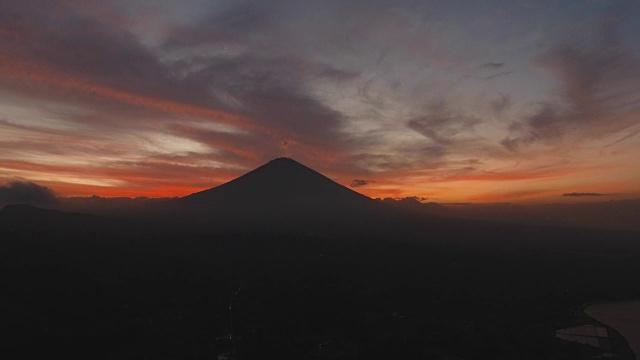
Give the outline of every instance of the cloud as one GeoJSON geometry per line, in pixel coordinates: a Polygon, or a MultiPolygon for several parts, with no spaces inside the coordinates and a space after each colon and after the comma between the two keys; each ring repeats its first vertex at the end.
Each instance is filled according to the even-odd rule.
{"type": "Polygon", "coordinates": [[[50,189],[32,182],[18,181],[12,181],[5,185],[0,187],[0,204],[28,204],[42,206],[54,205],[57,201],[55,193],[50,189]]]}
{"type": "Polygon", "coordinates": [[[401,200],[399,201],[406,200],[414,201],[422,203],[430,199],[428,197],[410,196],[411,197],[406,197],[398,199],[395,200],[401,200]]]}
{"type": "Polygon", "coordinates": [[[530,144],[540,141],[550,141],[562,137],[565,131],[565,127],[569,121],[573,121],[572,118],[552,104],[548,103],[542,103],[537,105],[536,111],[525,119],[523,123],[512,123],[509,129],[513,132],[519,132],[521,134],[512,138],[508,136],[500,141],[500,144],[507,149],[516,152],[521,146],[530,144]]]}
{"type": "Polygon", "coordinates": [[[487,62],[489,63],[485,63],[480,66],[481,68],[498,69],[503,67],[506,65],[502,62],[487,62]]]}
{"type": "Polygon", "coordinates": [[[359,179],[355,179],[351,181],[350,187],[360,187],[365,186],[371,183],[371,181],[367,180],[359,179]]]}
{"type": "Polygon", "coordinates": [[[513,73],[513,71],[504,71],[506,72],[502,72],[490,75],[483,77],[486,80],[492,79],[497,77],[509,75],[513,73]]]}
{"type": "Polygon", "coordinates": [[[579,192],[575,192],[571,193],[565,193],[561,196],[568,197],[592,197],[603,196],[607,194],[598,193],[580,192],[579,192]]]}
{"type": "Polygon", "coordinates": [[[448,109],[442,101],[429,106],[427,115],[409,120],[407,126],[411,129],[428,138],[437,144],[444,146],[449,146],[454,144],[458,135],[467,132],[473,132],[475,126],[482,122],[479,118],[472,117],[458,114],[448,109]]]}
{"type": "Polygon", "coordinates": [[[547,71],[559,84],[558,92],[560,96],[556,99],[539,102],[532,108],[536,109],[519,122],[519,127],[511,127],[511,134],[500,142],[507,150],[515,151],[523,145],[530,145],[535,143],[558,144],[567,136],[573,139],[592,136],[604,136],[618,132],[636,124],[633,116],[624,116],[640,112],[640,60],[633,49],[624,47],[620,39],[619,29],[627,18],[618,7],[612,6],[609,13],[603,18],[596,38],[587,43],[568,39],[550,49],[535,59],[534,64],[547,71]]]}
{"type": "Polygon", "coordinates": [[[319,77],[325,78],[341,82],[357,79],[361,74],[358,72],[345,70],[326,65],[319,65],[317,72],[318,72],[319,77]]]}
{"type": "Polygon", "coordinates": [[[500,141],[500,145],[501,145],[508,150],[513,152],[517,151],[520,145],[524,140],[519,138],[515,138],[507,137],[500,141]]]}
{"type": "Polygon", "coordinates": [[[125,123],[128,127],[152,118],[163,118],[176,116],[223,122],[255,128],[256,124],[224,110],[197,84],[187,83],[181,77],[182,68],[170,62],[163,61],[157,52],[141,43],[138,38],[118,24],[109,23],[95,14],[80,13],[63,1],[40,2],[34,7],[10,0],[9,12],[0,14],[0,31],[9,31],[16,34],[17,38],[0,38],[0,85],[7,91],[30,97],[80,106],[103,111],[101,124],[90,123],[87,117],[65,119],[85,125],[102,127],[125,123]]]}
{"type": "Polygon", "coordinates": [[[606,145],[601,149],[601,153],[603,152],[602,151],[608,148],[623,142],[634,137],[638,134],[640,133],[640,129],[635,129],[637,130],[632,130],[625,134],[621,137],[610,143],[606,145]]]}
{"type": "Polygon", "coordinates": [[[488,80],[502,76],[509,75],[514,72],[510,70],[505,70],[505,66],[506,66],[504,62],[488,62],[479,66],[478,69],[480,72],[479,76],[484,80],[488,80]]]}
{"type": "Polygon", "coordinates": [[[502,201],[507,200],[511,200],[522,199],[539,196],[545,194],[549,192],[549,190],[539,189],[541,190],[523,190],[504,192],[487,193],[481,194],[476,194],[467,198],[467,200],[474,201],[479,201],[483,202],[492,201],[499,199],[502,201]]]}
{"type": "Polygon", "coordinates": [[[93,17],[83,16],[62,1],[40,2],[41,4],[33,6],[24,5],[11,0],[11,11],[0,16],[4,30],[15,32],[20,37],[19,41],[0,41],[0,46],[5,53],[35,67],[41,66],[48,70],[84,77],[88,84],[98,81],[105,85],[126,85],[128,89],[138,92],[152,92],[156,94],[170,90],[169,84],[163,83],[168,80],[165,69],[153,52],[142,45],[135,36],[122,28],[112,25],[93,17]]]}
{"type": "MultiPolygon", "coordinates": [[[[13,0],[9,0],[8,11],[0,13],[0,34],[10,33],[16,36],[0,36],[0,89],[33,99],[42,99],[68,105],[73,111],[48,115],[57,117],[69,128],[81,129],[86,134],[105,134],[105,129],[110,128],[103,140],[107,140],[119,130],[131,139],[150,131],[173,133],[204,144],[214,153],[224,152],[228,161],[250,166],[282,154],[279,139],[288,139],[290,143],[305,144],[288,149],[294,157],[297,153],[326,154],[316,160],[321,163],[325,157],[343,151],[351,145],[339,130],[345,116],[320,100],[310,85],[315,80],[338,83],[348,82],[358,77],[360,73],[286,51],[264,48],[265,42],[252,38],[252,34],[268,34],[267,38],[275,39],[271,15],[275,11],[271,6],[240,2],[223,11],[214,12],[203,20],[170,28],[167,36],[159,46],[152,47],[131,31],[131,20],[123,8],[115,8],[110,12],[91,11],[97,3],[84,4],[80,9],[71,6],[65,1],[38,2],[39,6],[32,6],[13,0]],[[243,134],[189,129],[189,125],[175,126],[184,120],[236,126],[243,134]],[[244,48],[240,52],[222,50],[222,46],[237,46],[244,48]],[[220,21],[207,21],[211,17],[220,21]]],[[[46,149],[47,140],[39,146],[31,140],[29,149],[46,149]]]]}
{"type": "MultiPolygon", "coordinates": [[[[270,53],[263,53],[257,44],[246,44],[252,50],[238,55],[187,55],[179,66],[184,69],[185,74],[182,81],[189,88],[197,88],[201,94],[210,94],[210,100],[220,108],[244,116],[269,129],[266,133],[270,136],[277,135],[305,143],[311,146],[339,148],[347,144],[338,130],[344,119],[343,114],[326,105],[309,88],[309,84],[319,79],[342,82],[358,75],[333,66],[311,61],[291,54],[279,55],[277,51],[270,53]]],[[[193,28],[193,31],[205,31],[206,29],[193,28]]]]}
{"type": "Polygon", "coordinates": [[[507,110],[512,106],[512,102],[510,97],[508,95],[500,94],[500,97],[490,102],[490,106],[493,112],[498,115],[502,114],[503,112],[507,110]]]}

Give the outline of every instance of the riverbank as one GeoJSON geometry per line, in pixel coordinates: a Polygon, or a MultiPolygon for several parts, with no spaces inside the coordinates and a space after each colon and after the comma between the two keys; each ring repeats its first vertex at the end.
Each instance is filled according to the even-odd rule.
{"type": "Polygon", "coordinates": [[[614,329],[618,332],[625,338],[629,348],[633,353],[634,358],[638,360],[640,353],[640,300],[602,303],[594,303],[586,305],[582,311],[589,317],[614,329]]]}

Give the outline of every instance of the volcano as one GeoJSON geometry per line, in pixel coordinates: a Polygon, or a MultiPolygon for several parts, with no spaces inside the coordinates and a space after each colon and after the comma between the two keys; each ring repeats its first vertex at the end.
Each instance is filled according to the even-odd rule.
{"type": "Polygon", "coordinates": [[[322,219],[338,218],[345,219],[373,214],[380,206],[374,200],[343,186],[290,158],[277,158],[236,179],[217,187],[189,195],[179,200],[182,210],[188,212],[202,214],[228,219],[279,219],[283,220],[324,218],[322,219]]]}

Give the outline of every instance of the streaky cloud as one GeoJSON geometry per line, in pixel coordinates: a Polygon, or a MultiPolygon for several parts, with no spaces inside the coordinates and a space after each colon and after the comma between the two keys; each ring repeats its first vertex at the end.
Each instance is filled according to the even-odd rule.
{"type": "Polygon", "coordinates": [[[485,80],[493,79],[499,77],[509,75],[513,73],[513,71],[504,71],[506,72],[502,72],[494,74],[484,77],[485,80]]]}

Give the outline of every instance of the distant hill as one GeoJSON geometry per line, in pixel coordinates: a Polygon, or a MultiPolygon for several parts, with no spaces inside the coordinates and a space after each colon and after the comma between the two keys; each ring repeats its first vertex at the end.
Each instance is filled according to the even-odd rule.
{"type": "Polygon", "coordinates": [[[122,197],[108,198],[95,196],[88,197],[60,197],[55,208],[62,211],[69,212],[92,214],[117,218],[140,217],[145,217],[156,212],[160,209],[171,206],[172,202],[175,198],[154,198],[140,197],[134,198],[122,197]]]}
{"type": "Polygon", "coordinates": [[[404,211],[429,217],[435,217],[455,219],[471,219],[488,221],[500,223],[523,224],[542,226],[553,226],[577,228],[602,229],[630,231],[640,231],[640,199],[597,202],[530,204],[496,203],[438,203],[432,202],[424,203],[413,197],[397,199],[388,198],[376,200],[380,202],[404,211]]]}
{"type": "Polygon", "coordinates": [[[404,198],[396,199],[391,198],[377,199],[380,202],[397,208],[421,214],[428,215],[445,216],[450,215],[447,207],[444,206],[444,205],[433,202],[424,203],[414,197],[408,197],[404,198]]]}
{"type": "Polygon", "coordinates": [[[633,200],[622,200],[598,202],[563,203],[539,204],[443,204],[444,208],[448,211],[447,215],[462,218],[485,220],[491,221],[549,226],[554,226],[631,231],[640,231],[640,199],[633,200]]]}
{"type": "Polygon", "coordinates": [[[92,231],[102,228],[113,227],[111,222],[105,219],[93,215],[64,212],[50,209],[44,209],[25,204],[6,205],[0,212],[0,227],[4,231],[14,231],[34,233],[41,233],[49,237],[56,233],[64,233],[92,231]]]}

